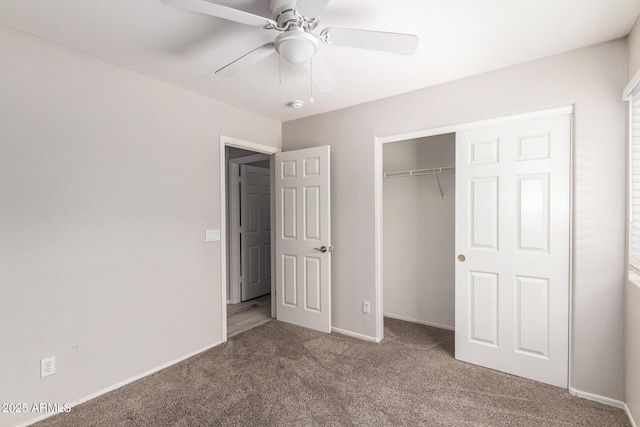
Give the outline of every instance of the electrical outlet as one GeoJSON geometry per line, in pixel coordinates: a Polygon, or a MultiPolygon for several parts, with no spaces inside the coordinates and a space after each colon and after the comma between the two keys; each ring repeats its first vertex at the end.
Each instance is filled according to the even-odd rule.
{"type": "Polygon", "coordinates": [[[55,373],[55,356],[51,356],[53,357],[46,358],[41,360],[40,370],[41,376],[42,377],[44,377],[52,375],[55,373]]]}
{"type": "Polygon", "coordinates": [[[363,313],[370,314],[370,302],[366,301],[363,301],[363,304],[362,309],[363,313]]]}

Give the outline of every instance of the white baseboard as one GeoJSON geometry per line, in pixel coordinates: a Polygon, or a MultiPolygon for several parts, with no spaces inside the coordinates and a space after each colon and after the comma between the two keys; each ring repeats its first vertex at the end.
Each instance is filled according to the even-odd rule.
{"type": "Polygon", "coordinates": [[[387,317],[395,319],[424,325],[454,331],[455,327],[434,322],[430,322],[421,320],[414,319],[404,316],[394,314],[384,313],[384,317],[387,317]]]}
{"type": "Polygon", "coordinates": [[[344,335],[356,338],[367,341],[374,342],[380,342],[381,340],[374,337],[369,336],[354,332],[337,328],[336,327],[332,327],[332,332],[335,332],[344,335]]]}
{"type": "Polygon", "coordinates": [[[628,407],[625,402],[624,407],[624,409],[627,416],[632,426],[633,427],[638,427],[638,425],[635,421],[628,407]]]}
{"type": "Polygon", "coordinates": [[[574,396],[585,399],[605,404],[606,405],[624,409],[626,404],[622,401],[586,392],[581,391],[571,387],[569,387],[568,392],[574,396]]]}
{"type": "MultiPolygon", "coordinates": [[[[71,408],[88,401],[133,382],[155,373],[161,370],[201,353],[219,345],[223,343],[222,341],[204,347],[200,349],[185,355],[145,372],[120,382],[70,403],[71,408]]],[[[16,427],[23,427],[28,426],[57,414],[58,413],[48,413],[19,425],[16,427]]]]}

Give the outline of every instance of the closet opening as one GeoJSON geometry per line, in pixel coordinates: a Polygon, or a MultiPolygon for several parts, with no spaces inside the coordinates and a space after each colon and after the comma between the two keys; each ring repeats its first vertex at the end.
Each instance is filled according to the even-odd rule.
{"type": "Polygon", "coordinates": [[[404,326],[394,318],[438,328],[427,332],[455,338],[454,345],[444,349],[458,360],[560,387],[568,387],[571,284],[571,130],[573,106],[564,106],[376,139],[376,294],[376,340],[382,340],[385,333],[404,326]],[[456,165],[451,174],[442,174],[450,165],[456,165]]]}
{"type": "Polygon", "coordinates": [[[382,203],[382,225],[383,233],[382,246],[384,319],[396,319],[451,330],[455,327],[455,132],[439,135],[382,144],[382,203]]]}

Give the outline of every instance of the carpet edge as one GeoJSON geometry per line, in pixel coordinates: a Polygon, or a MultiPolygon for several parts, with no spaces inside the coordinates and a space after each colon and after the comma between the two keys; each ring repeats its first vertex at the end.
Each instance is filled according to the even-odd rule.
{"type": "MultiPolygon", "coordinates": [[[[179,357],[156,367],[102,389],[88,395],[80,398],[70,403],[70,407],[72,408],[86,402],[112,391],[134,382],[192,357],[218,346],[219,345],[224,343],[226,341],[220,341],[201,348],[195,351],[179,357]]],[[[29,426],[58,414],[56,412],[51,412],[24,422],[15,427],[24,427],[29,426]]]]}

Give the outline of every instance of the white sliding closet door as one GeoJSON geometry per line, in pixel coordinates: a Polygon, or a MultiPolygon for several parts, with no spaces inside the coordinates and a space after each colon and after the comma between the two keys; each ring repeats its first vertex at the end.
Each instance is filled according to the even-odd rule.
{"type": "Polygon", "coordinates": [[[568,351],[570,232],[570,132],[571,116],[567,114],[460,132],[456,136],[456,269],[456,359],[558,386],[568,387],[568,351]]]}

